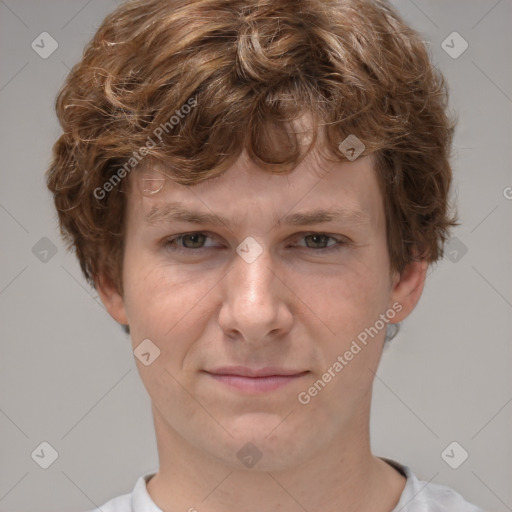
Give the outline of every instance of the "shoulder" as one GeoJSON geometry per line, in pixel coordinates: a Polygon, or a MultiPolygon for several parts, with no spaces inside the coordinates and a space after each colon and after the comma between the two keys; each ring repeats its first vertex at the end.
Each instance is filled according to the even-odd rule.
{"type": "Polygon", "coordinates": [[[152,472],[143,475],[139,477],[130,493],[124,494],[111,499],[99,507],[85,511],[87,512],[162,512],[152,501],[147,491],[146,484],[156,473],[152,472]]]}
{"type": "Polygon", "coordinates": [[[132,509],[132,505],[131,494],[125,494],[111,499],[100,507],[88,510],[85,512],[130,512],[132,509]]]}
{"type": "MultiPolygon", "coordinates": [[[[450,487],[443,485],[430,483],[417,479],[417,492],[419,493],[414,500],[415,508],[411,508],[411,512],[443,512],[457,511],[458,512],[484,512],[484,510],[476,505],[469,502],[459,493],[450,487]]],[[[403,512],[409,511],[406,507],[403,512]]]]}
{"type": "Polygon", "coordinates": [[[486,512],[481,508],[465,500],[463,496],[453,489],[445,485],[432,483],[418,479],[409,467],[388,459],[384,459],[389,463],[402,472],[407,479],[406,484],[399,501],[397,505],[392,512],[486,512]]]}

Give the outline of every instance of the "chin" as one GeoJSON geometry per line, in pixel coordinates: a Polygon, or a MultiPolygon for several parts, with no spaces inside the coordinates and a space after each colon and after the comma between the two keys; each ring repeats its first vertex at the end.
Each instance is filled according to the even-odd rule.
{"type": "Polygon", "coordinates": [[[213,452],[222,458],[224,462],[237,470],[243,469],[244,465],[250,471],[278,471],[287,470],[299,464],[307,456],[309,451],[313,452],[319,438],[310,431],[303,431],[291,422],[287,423],[286,415],[280,416],[274,414],[254,413],[245,415],[237,420],[235,424],[222,423],[232,436],[224,435],[224,447],[222,454],[218,454],[219,443],[211,447],[213,452]]]}

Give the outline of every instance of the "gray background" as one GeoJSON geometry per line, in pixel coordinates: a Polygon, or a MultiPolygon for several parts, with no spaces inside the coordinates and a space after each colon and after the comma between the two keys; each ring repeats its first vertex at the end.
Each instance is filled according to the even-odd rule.
{"type": "MultiPolygon", "coordinates": [[[[87,510],[131,489],[139,475],[157,469],[158,461],[149,401],[138,375],[128,338],[106,313],[95,292],[85,284],[74,256],[67,252],[59,237],[52,200],[44,185],[44,175],[59,128],[53,110],[54,97],[70,67],[80,58],[83,47],[117,0],[0,0],[0,146],[0,216],[2,241],[0,278],[1,336],[0,379],[0,511],[87,510]],[[43,440],[51,444],[60,455],[48,469],[42,469],[30,456],[43,440]],[[30,46],[44,30],[58,42],[58,49],[44,60],[30,46]],[[56,246],[56,255],[42,253],[48,238],[56,246]]],[[[424,35],[436,65],[445,73],[451,88],[451,105],[461,116],[455,140],[455,193],[461,220],[444,260],[432,268],[420,303],[385,354],[375,382],[371,432],[373,453],[406,463],[424,480],[449,485],[488,511],[512,511],[512,451],[511,264],[512,177],[510,173],[512,137],[512,70],[510,65],[512,0],[465,1],[402,0],[394,2],[407,20],[424,35]],[[448,466],[440,454],[454,440],[470,454],[467,460],[455,470],[448,466]],[[470,44],[467,50],[456,59],[446,53],[441,43],[455,30],[470,44]]],[[[459,50],[460,41],[449,44],[459,50]]],[[[461,456],[457,448],[452,459],[461,456]]]]}

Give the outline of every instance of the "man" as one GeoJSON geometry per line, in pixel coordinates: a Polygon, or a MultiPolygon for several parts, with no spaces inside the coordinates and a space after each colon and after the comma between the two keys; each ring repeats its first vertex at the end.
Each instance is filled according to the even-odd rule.
{"type": "Polygon", "coordinates": [[[448,160],[454,125],[446,114],[447,95],[442,76],[432,66],[421,40],[386,2],[374,1],[139,0],[122,5],[104,20],[58,97],[57,110],[64,133],[56,143],[47,182],[54,195],[63,234],[74,246],[85,276],[95,287],[110,315],[130,332],[139,372],[151,399],[159,456],[159,472],[141,476],[131,493],[111,499],[101,511],[295,511],[480,511],[452,489],[419,481],[407,466],[371,454],[369,432],[372,386],[385,342],[415,307],[421,295],[429,264],[440,259],[449,228],[457,224],[447,205],[452,173],[448,160]]]}

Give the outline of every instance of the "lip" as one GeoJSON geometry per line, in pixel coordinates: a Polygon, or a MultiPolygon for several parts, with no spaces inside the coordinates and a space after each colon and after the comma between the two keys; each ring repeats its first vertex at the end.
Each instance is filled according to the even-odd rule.
{"type": "Polygon", "coordinates": [[[220,375],[232,375],[257,378],[259,377],[278,376],[291,376],[306,373],[302,370],[287,369],[280,367],[266,367],[258,369],[252,369],[248,367],[238,366],[225,366],[209,370],[205,370],[209,373],[220,375]]]}
{"type": "Polygon", "coordinates": [[[230,367],[222,367],[205,371],[210,377],[230,387],[246,393],[263,393],[276,390],[306,375],[308,371],[295,370],[276,367],[268,367],[257,369],[252,369],[247,367],[235,366],[230,367]]]}

